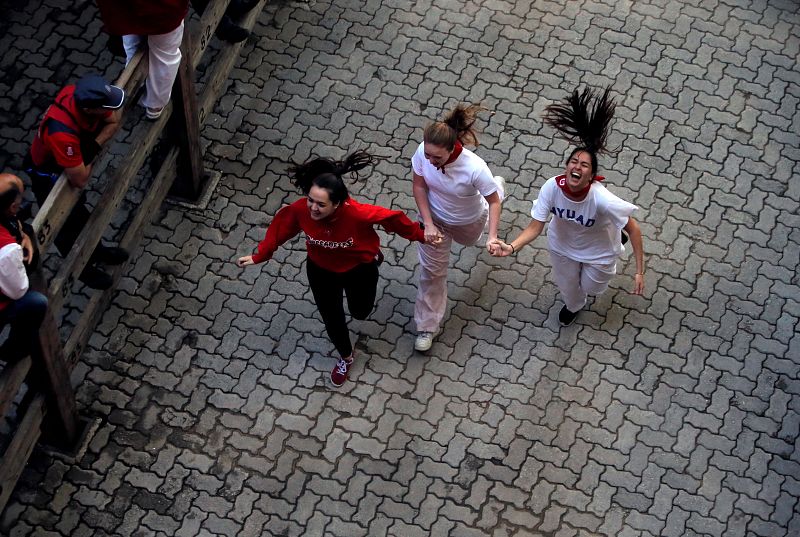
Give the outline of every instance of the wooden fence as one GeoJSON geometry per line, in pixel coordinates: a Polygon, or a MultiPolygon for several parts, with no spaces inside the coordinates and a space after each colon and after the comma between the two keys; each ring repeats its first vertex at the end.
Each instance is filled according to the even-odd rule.
{"type": "MultiPolygon", "coordinates": [[[[158,120],[138,122],[131,133],[132,144],[109,180],[84,230],[47,286],[41,271],[32,278],[32,284],[47,294],[50,306],[40,330],[39,341],[31,356],[5,368],[0,374],[0,416],[6,416],[25,383],[29,389],[17,412],[21,418],[0,461],[0,512],[3,510],[40,436],[54,446],[68,449],[77,442],[82,432],[70,375],[91,335],[109,304],[120,279],[128,267],[128,262],[112,268],[113,286],[108,290],[94,292],[79,319],[63,343],[60,336],[57,319],[75,284],[145,160],[149,156],[172,116],[179,133],[178,144],[169,150],[144,198],[137,208],[119,243],[121,247],[133,252],[141,239],[145,228],[171,189],[178,195],[190,199],[196,199],[203,187],[205,175],[200,147],[200,128],[214,106],[243,45],[224,43],[208,68],[207,80],[199,96],[195,83],[195,71],[230,0],[212,0],[197,25],[187,20],[181,49],[183,56],[171,103],[165,107],[158,120]]],[[[71,187],[63,173],[34,219],[33,225],[40,252],[46,252],[79,198],[81,190],[71,187]]],[[[144,82],[148,67],[147,55],[140,52],[126,67],[115,84],[125,89],[126,95],[133,96],[144,82]]],[[[262,0],[243,18],[242,26],[252,29],[266,2],[262,0]]],[[[123,116],[135,104],[130,99],[124,107],[123,116]]],[[[105,147],[97,159],[104,158],[105,147]]]]}

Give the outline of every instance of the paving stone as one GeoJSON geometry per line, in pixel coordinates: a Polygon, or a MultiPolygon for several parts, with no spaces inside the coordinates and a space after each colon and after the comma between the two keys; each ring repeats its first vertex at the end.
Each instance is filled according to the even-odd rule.
{"type": "MultiPolygon", "coordinates": [[[[796,444],[799,427],[797,266],[800,256],[797,185],[798,13],[791,3],[634,4],[621,11],[595,1],[545,8],[535,2],[435,2],[427,6],[327,1],[268,3],[203,130],[205,166],[225,172],[205,211],[167,205],[159,212],[76,371],[80,410],[106,419],[81,462],[67,464],[43,453],[32,460],[0,521],[0,533],[12,535],[595,535],[794,535],[799,531],[796,444]],[[608,292],[590,302],[574,327],[560,330],[554,319],[560,305],[542,238],[509,260],[493,260],[480,248],[453,248],[449,278],[451,305],[433,351],[423,357],[412,350],[416,255],[403,239],[387,238],[376,307],[369,321],[351,324],[366,358],[340,391],[327,386],[331,349],[305,281],[302,238],[287,242],[267,264],[242,271],[230,259],[254,247],[277,209],[299,196],[284,174],[287,163],[320,153],[341,157],[352,148],[374,149],[388,159],[363,181],[348,183],[356,199],[416,212],[407,168],[424,126],[456,101],[483,100],[493,114],[482,117],[480,156],[509,182],[499,233],[510,238],[529,222],[530,203],[545,178],[560,172],[567,147],[539,118],[545,106],[564,95],[565,84],[610,84],[620,99],[610,141],[619,151],[601,157],[603,172],[621,195],[637,204],[649,267],[645,297],[629,296],[630,258],[622,262],[608,292]],[[576,36],[567,46],[559,40],[565,27],[576,36]]],[[[89,69],[118,74],[123,62],[106,53],[95,6],[74,10],[56,0],[10,7],[2,12],[3,84],[0,165],[18,171],[33,128],[58,87],[89,69]]],[[[113,226],[122,228],[147,181],[122,204],[113,226]]],[[[111,168],[125,149],[124,141],[112,147],[111,168]]],[[[105,177],[89,185],[93,204],[105,177]]]]}

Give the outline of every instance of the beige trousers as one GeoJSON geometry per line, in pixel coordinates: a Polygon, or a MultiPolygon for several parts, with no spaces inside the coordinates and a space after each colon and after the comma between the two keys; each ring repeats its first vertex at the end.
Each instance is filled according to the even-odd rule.
{"type": "Polygon", "coordinates": [[[567,309],[573,312],[580,311],[586,303],[587,295],[599,295],[607,289],[610,281],[616,274],[616,263],[604,264],[595,264],[581,263],[550,250],[550,254],[553,278],[560,291],[567,309]]]}
{"type": "Polygon", "coordinates": [[[418,247],[420,266],[420,275],[419,286],[415,306],[415,321],[418,332],[437,332],[444,316],[447,304],[447,275],[451,246],[453,241],[465,246],[472,246],[478,243],[486,227],[488,219],[488,209],[483,212],[479,219],[472,223],[458,226],[447,225],[434,218],[434,223],[444,236],[441,242],[435,245],[420,243],[418,247]]]}

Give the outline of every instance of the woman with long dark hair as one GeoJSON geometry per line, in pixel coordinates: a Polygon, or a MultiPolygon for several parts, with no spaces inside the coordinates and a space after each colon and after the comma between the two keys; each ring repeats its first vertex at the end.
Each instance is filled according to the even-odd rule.
{"type": "Polygon", "coordinates": [[[364,151],[356,151],[341,161],[325,158],[314,158],[304,163],[292,166],[289,171],[294,185],[306,196],[278,210],[255,254],[238,258],[237,264],[241,267],[270,260],[278,247],[302,231],[306,237],[308,282],[329,336],[340,356],[330,375],[333,386],[339,387],[346,381],[353,362],[353,352],[343,306],[343,293],[346,297],[351,317],[364,320],[374,308],[378,278],[378,267],[383,258],[380,249],[380,240],[374,229],[374,225],[381,225],[386,231],[396,233],[409,240],[424,241],[425,237],[420,225],[411,221],[403,212],[360,203],[351,198],[341,177],[355,173],[374,163],[374,157],[364,151]]]}
{"type": "Polygon", "coordinates": [[[477,244],[488,224],[488,240],[496,240],[504,189],[502,178],[493,176],[484,160],[463,145],[478,145],[475,124],[477,113],[484,109],[478,103],[467,106],[460,105],[448,112],[442,121],[434,121],[424,129],[424,139],[412,157],[413,179],[413,193],[425,231],[426,242],[419,245],[420,279],[415,308],[415,320],[417,331],[415,349],[423,352],[429,350],[438,331],[447,306],[447,274],[451,246],[453,241],[465,246],[477,244]]]}
{"type": "Polygon", "coordinates": [[[588,88],[581,92],[576,91],[562,103],[556,103],[547,107],[544,117],[545,122],[556,129],[566,140],[577,146],[568,157],[564,174],[548,179],[542,187],[531,211],[532,221],[520,235],[508,244],[500,240],[493,241],[488,247],[493,256],[505,256],[515,253],[540,235],[548,218],[553,215],[547,233],[554,280],[565,303],[558,315],[562,327],[571,324],[585,304],[588,295],[598,295],[606,290],[611,279],[616,273],[616,260],[624,250],[621,233],[623,229],[629,234],[636,261],[633,294],[642,294],[644,287],[644,262],[641,230],[631,215],[638,207],[612,194],[601,182],[604,178],[598,174],[598,155],[606,151],[608,134],[615,107],[608,88],[601,93],[588,88]]]}

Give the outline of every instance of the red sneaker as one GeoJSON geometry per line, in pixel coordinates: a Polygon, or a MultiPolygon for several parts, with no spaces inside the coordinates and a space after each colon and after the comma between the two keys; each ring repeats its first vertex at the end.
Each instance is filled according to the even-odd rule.
{"type": "Polygon", "coordinates": [[[331,372],[330,378],[332,383],[335,387],[341,387],[348,378],[349,370],[353,363],[352,356],[349,361],[343,359],[339,359],[336,365],[331,372]]]}

